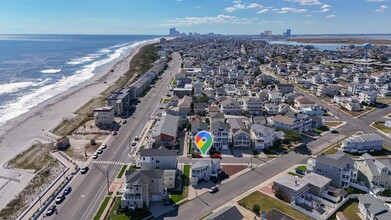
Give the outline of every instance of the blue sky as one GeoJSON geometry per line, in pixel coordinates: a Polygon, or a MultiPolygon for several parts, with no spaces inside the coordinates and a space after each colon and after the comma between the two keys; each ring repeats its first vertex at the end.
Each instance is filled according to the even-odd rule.
{"type": "Polygon", "coordinates": [[[288,28],[292,29],[293,34],[314,34],[391,33],[391,0],[245,0],[239,1],[223,0],[89,0],[0,0],[0,34],[37,34],[41,33],[56,34],[167,34],[170,27],[175,27],[182,32],[192,32],[205,33],[212,32],[226,34],[258,34],[265,30],[272,30],[274,34],[280,34],[288,28]]]}

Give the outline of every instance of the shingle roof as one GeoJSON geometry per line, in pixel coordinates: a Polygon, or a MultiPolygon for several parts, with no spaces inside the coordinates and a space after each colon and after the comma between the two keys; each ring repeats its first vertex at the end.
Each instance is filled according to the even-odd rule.
{"type": "Polygon", "coordinates": [[[212,130],[217,130],[221,129],[227,131],[229,131],[229,127],[228,124],[224,123],[220,121],[215,121],[217,122],[213,122],[211,126],[212,130]]]}
{"type": "Polygon", "coordinates": [[[177,135],[179,119],[177,116],[175,116],[167,114],[161,121],[158,121],[156,128],[156,135],[164,134],[169,135],[173,137],[176,137],[177,135]]]}
{"type": "Polygon", "coordinates": [[[367,194],[359,194],[358,197],[359,202],[364,204],[365,208],[371,212],[375,217],[376,215],[376,219],[383,220],[387,220],[391,219],[391,211],[385,206],[383,201],[374,197],[373,195],[367,194]]]}
{"type": "Polygon", "coordinates": [[[354,160],[348,156],[348,155],[341,151],[338,151],[337,153],[329,155],[330,154],[319,154],[316,158],[317,163],[320,163],[328,165],[337,167],[341,169],[345,168],[348,165],[346,164],[350,164],[350,166],[354,166],[354,160]]]}
{"type": "Polygon", "coordinates": [[[144,184],[148,183],[151,179],[161,179],[163,176],[164,171],[162,170],[136,170],[134,171],[128,170],[125,172],[126,182],[127,183],[133,183],[144,184]]]}
{"type": "Polygon", "coordinates": [[[228,206],[214,213],[206,218],[204,219],[207,220],[240,220],[244,218],[244,217],[240,212],[235,206],[228,206]]]}
{"type": "Polygon", "coordinates": [[[167,148],[164,148],[160,149],[143,149],[139,151],[139,155],[142,157],[159,156],[174,156],[176,157],[177,155],[175,151],[166,149],[167,148]]]}

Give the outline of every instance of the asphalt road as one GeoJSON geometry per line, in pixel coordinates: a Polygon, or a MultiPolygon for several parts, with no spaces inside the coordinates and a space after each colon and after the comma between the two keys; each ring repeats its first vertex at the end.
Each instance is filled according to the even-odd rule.
{"type": "Polygon", "coordinates": [[[154,219],[175,219],[182,220],[184,219],[189,220],[198,219],[210,212],[223,205],[229,201],[255,187],[281,172],[298,163],[305,163],[309,157],[309,155],[298,154],[292,151],[288,154],[282,156],[275,160],[273,160],[260,167],[245,173],[237,178],[223,185],[219,186],[219,192],[213,194],[205,193],[186,203],[173,211],[158,217],[154,219]]]}
{"type": "MultiPolygon", "coordinates": [[[[90,164],[90,169],[87,174],[83,175],[79,174],[71,185],[73,190],[62,204],[58,205],[58,215],[51,216],[51,219],[68,219],[89,220],[93,218],[107,192],[107,173],[109,182],[110,183],[114,180],[122,166],[109,164],[90,164]]],[[[146,112],[152,113],[160,101],[161,95],[167,93],[167,87],[172,77],[178,72],[181,62],[180,55],[176,53],[174,56],[173,61],[169,63],[169,68],[163,73],[162,77],[148,93],[141,100],[132,116],[128,119],[128,123],[123,125],[119,130],[117,135],[108,139],[107,143],[108,147],[104,151],[97,160],[106,161],[130,162],[133,159],[128,155],[132,147],[129,147],[130,141],[133,141],[136,136],[139,136],[150,117],[146,112]]]]}

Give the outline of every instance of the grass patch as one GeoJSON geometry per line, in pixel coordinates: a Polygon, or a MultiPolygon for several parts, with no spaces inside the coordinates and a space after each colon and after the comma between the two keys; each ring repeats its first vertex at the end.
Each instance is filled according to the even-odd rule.
{"type": "Polygon", "coordinates": [[[339,148],[340,148],[341,144],[337,144],[333,145],[325,151],[321,153],[328,154],[336,154],[334,153],[338,152],[339,148]]]}
{"type": "Polygon", "coordinates": [[[151,214],[148,209],[144,208],[140,209],[135,209],[134,211],[124,208],[126,209],[122,209],[122,206],[121,208],[120,203],[121,197],[115,197],[113,206],[111,208],[109,214],[111,215],[107,218],[113,220],[130,220],[128,219],[136,220],[140,220],[145,218],[151,215],[151,214]]]}
{"type": "Polygon", "coordinates": [[[258,204],[260,207],[260,212],[268,212],[274,208],[296,219],[304,220],[308,220],[313,219],[297,211],[291,207],[287,204],[281,201],[266,195],[258,191],[255,192],[237,202],[239,203],[238,204],[248,209],[252,209],[252,208],[254,204],[258,204]]]}
{"type": "Polygon", "coordinates": [[[281,142],[277,142],[273,145],[274,146],[268,149],[265,149],[264,152],[267,156],[271,156],[271,157],[279,155],[286,151],[286,152],[290,152],[291,150],[288,146],[287,144],[279,143],[281,142]]]}
{"type": "Polygon", "coordinates": [[[362,219],[356,214],[359,213],[360,213],[360,211],[358,207],[358,202],[359,201],[350,199],[349,201],[348,201],[335,212],[329,219],[330,220],[336,220],[336,213],[339,211],[341,211],[347,219],[362,219]]]}
{"type": "Polygon", "coordinates": [[[77,115],[79,116],[69,119],[65,119],[51,131],[58,136],[64,136],[69,135],[79,127],[85,123],[89,120],[92,120],[86,115],[77,115]]]}
{"type": "Polygon", "coordinates": [[[343,123],[339,121],[326,121],[324,124],[329,127],[335,127],[343,123]]]}
{"type": "Polygon", "coordinates": [[[314,128],[313,131],[314,132],[318,134],[320,134],[324,132],[324,131],[314,128]]]}
{"type": "Polygon", "coordinates": [[[110,197],[105,197],[103,201],[98,210],[98,211],[94,217],[94,220],[99,220],[110,200],[110,197]]]}
{"type": "Polygon", "coordinates": [[[35,144],[26,150],[19,154],[14,158],[8,162],[7,167],[8,168],[24,169],[29,170],[34,170],[35,173],[44,168],[55,162],[55,159],[50,155],[50,151],[54,150],[54,144],[49,144],[35,143],[35,144]]]}
{"type": "Polygon", "coordinates": [[[299,170],[305,173],[307,171],[307,167],[305,166],[299,166],[295,168],[295,170],[299,170]]]}
{"type": "Polygon", "coordinates": [[[195,152],[192,146],[192,140],[189,141],[188,150],[188,154],[192,154],[191,155],[195,154],[195,152]]]}
{"type": "Polygon", "coordinates": [[[128,169],[128,170],[133,171],[135,171],[137,169],[136,166],[137,165],[131,165],[128,169]]]}
{"type": "Polygon", "coordinates": [[[170,198],[172,203],[176,203],[188,197],[188,190],[190,179],[189,180],[190,172],[190,166],[189,164],[185,164],[184,167],[182,177],[182,187],[180,191],[171,193],[170,198]]]}
{"type": "Polygon", "coordinates": [[[123,165],[120,171],[117,176],[117,178],[122,178],[123,175],[126,170],[127,166],[128,165],[123,165]]]}
{"type": "Polygon", "coordinates": [[[380,130],[386,133],[390,133],[391,132],[391,128],[386,127],[384,122],[375,122],[372,126],[379,130],[380,130]]]}

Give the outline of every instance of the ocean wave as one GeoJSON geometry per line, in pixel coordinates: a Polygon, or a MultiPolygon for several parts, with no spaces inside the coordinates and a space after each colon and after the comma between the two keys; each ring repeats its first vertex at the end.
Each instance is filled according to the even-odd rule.
{"type": "Polygon", "coordinates": [[[66,64],[71,65],[78,65],[89,62],[93,60],[98,57],[99,57],[99,54],[90,54],[84,57],[78,58],[76,58],[71,60],[66,63],[66,64]]]}
{"type": "Polygon", "coordinates": [[[27,112],[32,108],[37,105],[55,96],[65,92],[71,88],[76,86],[84,82],[94,76],[94,72],[96,68],[113,62],[131,48],[148,41],[142,41],[137,43],[129,44],[115,50],[109,55],[105,58],[86,65],[81,69],[75,72],[75,74],[67,77],[63,76],[59,81],[53,84],[40,87],[35,90],[31,93],[27,95],[18,98],[17,100],[0,107],[0,126],[5,123],[9,120],[27,112]]]}
{"type": "Polygon", "coordinates": [[[40,71],[42,73],[48,74],[61,72],[61,69],[49,69],[40,71]]]}

